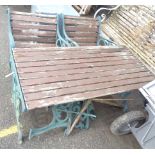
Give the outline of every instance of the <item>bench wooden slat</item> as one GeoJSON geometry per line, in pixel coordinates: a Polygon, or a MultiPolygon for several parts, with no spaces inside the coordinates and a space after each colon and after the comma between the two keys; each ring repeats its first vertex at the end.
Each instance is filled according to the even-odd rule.
{"type": "Polygon", "coordinates": [[[18,21],[24,21],[31,22],[46,23],[52,23],[56,24],[56,17],[51,18],[53,17],[50,18],[44,17],[31,16],[21,15],[11,15],[11,20],[18,21]]]}
{"type": "MultiPolygon", "coordinates": [[[[29,62],[36,61],[51,60],[55,61],[56,60],[63,60],[76,59],[74,60],[81,59],[97,58],[100,58],[101,56],[105,58],[102,59],[106,59],[107,56],[109,60],[111,56],[112,57],[117,57],[117,56],[122,53],[119,53],[118,55],[111,53],[100,53],[92,54],[94,53],[90,54],[86,53],[80,54],[76,55],[78,54],[73,54],[69,55],[65,54],[55,54],[55,53],[52,55],[53,54],[49,55],[51,54],[47,55],[43,55],[45,54],[43,53],[39,55],[36,53],[32,55],[31,54],[27,56],[23,57],[21,57],[25,55],[21,53],[17,53],[19,54],[15,54],[16,59],[18,57],[17,63],[18,62],[27,62],[31,61],[29,62]],[[31,57],[31,58],[30,60],[30,56],[31,57]],[[32,56],[34,57],[32,57],[31,56],[32,56]]],[[[119,56],[123,58],[123,55],[121,55],[119,56]]],[[[124,56],[125,58],[125,55],[124,56]]]]}
{"type": "MultiPolygon", "coordinates": [[[[91,59],[93,58],[97,59],[95,58],[100,58],[99,55],[89,55],[91,56],[83,55],[86,57],[82,57],[82,55],[78,55],[74,57],[75,56],[70,57],[72,56],[68,57],[64,55],[64,57],[60,57],[60,56],[55,57],[53,61],[58,61],[69,60],[67,61],[71,60],[78,61],[78,59],[81,60],[87,59],[91,58],[91,59]]],[[[17,60],[17,63],[24,62],[34,62],[47,61],[51,61],[52,59],[53,58],[46,56],[42,56],[41,58],[41,54],[40,56],[36,57],[38,56],[34,57],[22,57],[17,60]]],[[[105,61],[109,59],[115,57],[113,56],[109,56],[104,59],[105,61]]],[[[35,45],[41,45],[39,44],[35,43],[37,44],[31,44],[32,46],[35,45]]],[[[51,46],[51,44],[47,44],[44,46],[49,46],[47,45],[51,46]]],[[[104,56],[103,54],[102,56],[104,56]]]]}
{"type": "Polygon", "coordinates": [[[54,51],[42,50],[37,48],[33,50],[34,51],[28,52],[31,50],[25,50],[23,49],[21,54],[21,49],[20,51],[14,50],[14,53],[15,57],[19,57],[23,56],[27,57],[31,56],[35,56],[36,58],[42,56],[44,56],[46,58],[48,56],[50,58],[54,56],[58,56],[54,58],[60,57],[64,57],[62,58],[68,57],[68,58],[72,57],[76,57],[77,58],[82,56],[80,55],[84,56],[83,59],[86,56],[94,56],[99,57],[97,56],[112,57],[119,57],[117,56],[124,58],[126,57],[124,56],[133,56],[130,52],[126,51],[122,52],[124,53],[119,52],[115,51],[117,52],[110,52],[109,53],[110,49],[108,50],[107,48],[107,52],[103,52],[100,50],[90,50],[90,51],[88,50],[87,52],[83,52],[83,50],[79,50],[75,49],[76,53],[74,52],[72,51],[74,50],[64,51],[65,50],[54,51]],[[78,55],[77,54],[78,52],[78,55]]]}
{"type": "Polygon", "coordinates": [[[15,46],[19,48],[25,48],[25,47],[29,48],[32,47],[30,48],[39,47],[51,47],[56,46],[54,42],[54,44],[51,43],[47,44],[40,43],[28,42],[15,41],[15,46]]]}
{"type": "MultiPolygon", "coordinates": [[[[105,62],[109,61],[109,57],[108,59],[104,59],[104,60],[101,58],[94,58],[90,59],[85,59],[71,60],[51,61],[50,60],[48,61],[49,60],[45,61],[31,62],[27,63],[21,62],[18,63],[18,61],[16,64],[18,67],[19,68],[31,67],[44,66],[48,66],[59,65],[74,64],[86,63],[99,62],[105,62]]],[[[111,57],[110,60],[113,61],[118,61],[122,60],[122,58],[116,57],[111,57]]],[[[124,58],[124,60],[130,59],[128,58],[124,58]]],[[[131,58],[132,60],[132,56],[130,56],[131,58]]]]}
{"type": "MultiPolygon", "coordinates": [[[[128,72],[125,74],[110,74],[112,75],[104,74],[104,76],[102,71],[102,77],[101,75],[98,77],[89,76],[88,80],[87,78],[83,78],[83,80],[80,76],[80,78],[75,80],[75,79],[73,80],[69,79],[70,82],[66,82],[69,80],[66,81],[50,83],[34,85],[30,86],[23,86],[23,89],[28,91],[25,92],[24,90],[25,93],[32,92],[36,92],[44,90],[52,90],[62,88],[62,89],[66,87],[69,88],[67,87],[80,86],[87,85],[93,83],[102,83],[106,82],[111,81],[111,80],[113,77],[115,75],[115,77],[116,81],[124,79],[125,80],[137,77],[145,77],[151,74],[148,72],[144,72],[146,71],[140,72],[140,71],[135,73],[130,72],[130,73],[128,72]],[[39,87],[40,89],[40,90],[38,89],[39,87]]],[[[21,84],[23,84],[22,81],[21,84]]]]}
{"type": "Polygon", "coordinates": [[[36,48],[21,48],[23,49],[19,48],[15,48],[13,49],[15,54],[15,52],[20,52],[22,49],[23,53],[24,51],[27,52],[27,51],[36,52],[40,51],[41,52],[47,51],[53,53],[55,53],[61,51],[65,51],[66,54],[66,52],[77,51],[83,51],[81,52],[86,51],[83,53],[90,53],[95,52],[95,53],[99,51],[101,54],[101,52],[104,53],[108,53],[115,52],[113,53],[117,52],[122,53],[123,50],[123,53],[126,52],[131,55],[131,52],[123,46],[119,47],[111,46],[87,46],[83,47],[77,46],[76,48],[74,47],[67,47],[68,50],[66,50],[66,47],[62,47],[56,48],[58,47],[46,48],[40,48],[42,47],[36,48]]]}
{"type": "Polygon", "coordinates": [[[24,42],[28,41],[32,41],[40,43],[55,43],[56,42],[56,38],[54,37],[46,37],[32,36],[28,35],[30,36],[26,35],[28,36],[24,35],[14,35],[14,39],[17,41],[26,41],[24,42]]]}
{"type": "Polygon", "coordinates": [[[67,35],[71,38],[81,46],[95,46],[97,42],[97,38],[99,29],[99,24],[97,20],[92,18],[93,19],[89,18],[73,17],[69,16],[65,16],[64,18],[65,28],[67,35]],[[91,35],[91,34],[88,35],[88,33],[91,33],[93,32],[97,34],[92,36],[91,35]],[[72,33],[71,35],[71,32],[79,32],[80,34],[78,35],[75,34],[77,33],[72,33]],[[88,37],[89,35],[93,41],[90,41],[88,37]],[[88,39],[84,39],[84,38],[88,38],[88,39]],[[79,35],[81,34],[81,36],[79,35]]]}
{"type": "Polygon", "coordinates": [[[79,20],[81,20],[92,21],[92,20],[97,22],[97,20],[91,17],[87,17],[79,16],[81,17],[77,16],[73,16],[65,15],[65,19],[71,19],[76,20],[74,19],[79,20]]]}
{"type": "Polygon", "coordinates": [[[97,46],[97,43],[78,43],[79,46],[97,46]]]}
{"type": "Polygon", "coordinates": [[[104,89],[97,90],[83,93],[69,95],[65,96],[67,95],[57,97],[49,98],[40,100],[28,101],[27,104],[28,108],[31,109],[39,108],[44,107],[51,105],[56,105],[60,104],[73,102],[96,98],[97,97],[105,96],[115,94],[116,92],[119,93],[136,89],[141,87],[147,83],[148,81],[149,80],[145,80],[147,81],[134,84],[126,85],[115,87],[104,89]]]}
{"type": "Polygon", "coordinates": [[[11,14],[15,15],[19,15],[30,16],[45,17],[47,18],[56,17],[56,14],[50,14],[52,15],[48,14],[37,13],[27,12],[23,12],[15,11],[11,11],[11,14]]]}
{"type": "Polygon", "coordinates": [[[35,29],[37,30],[27,29],[21,29],[23,30],[19,29],[15,28],[17,29],[13,29],[13,33],[15,37],[15,35],[28,36],[33,36],[31,35],[38,36],[42,36],[51,37],[55,37],[56,35],[56,31],[47,31],[41,30],[35,29]]]}
{"type": "Polygon", "coordinates": [[[96,43],[97,38],[95,37],[90,38],[84,37],[79,38],[81,37],[73,37],[75,38],[71,37],[71,40],[72,38],[75,42],[82,43],[86,43],[84,42],[91,43],[96,43]]]}
{"type": "Polygon", "coordinates": [[[65,65],[49,66],[41,66],[35,67],[37,66],[33,67],[23,68],[19,68],[18,71],[20,73],[25,73],[36,72],[51,71],[63,70],[76,69],[88,68],[95,67],[99,67],[108,66],[117,65],[126,64],[130,64],[135,63],[133,64],[138,64],[137,61],[133,60],[121,60],[121,61],[105,62],[88,63],[75,64],[69,65],[71,64],[65,65]]]}
{"type": "MultiPolygon", "coordinates": [[[[52,77],[56,77],[61,76],[61,80],[60,81],[64,80],[63,79],[63,76],[68,75],[77,75],[77,76],[82,73],[85,74],[89,73],[93,73],[97,74],[96,71],[100,72],[103,71],[110,71],[108,70],[112,71],[118,69],[119,66],[119,69],[127,69],[131,68],[135,66],[135,64],[130,64],[124,65],[124,64],[122,65],[112,66],[98,67],[88,68],[87,70],[87,68],[67,70],[55,71],[48,71],[53,73],[50,78],[48,77],[46,78],[32,79],[23,80],[23,84],[26,85],[33,85],[41,83],[48,83],[56,80],[52,77]]],[[[29,76],[30,78],[30,73],[28,73],[22,74],[21,72],[20,77],[21,75],[25,76],[29,76]]],[[[138,65],[136,66],[140,68],[140,65],[138,65]]],[[[33,72],[31,75],[34,74],[33,72]]],[[[47,71],[46,74],[48,73],[47,71]]]]}
{"type": "Polygon", "coordinates": [[[98,34],[95,32],[67,32],[67,33],[71,38],[82,37],[84,36],[85,38],[85,36],[90,37],[96,37],[96,39],[98,34]]]}
{"type": "Polygon", "coordinates": [[[29,22],[17,21],[12,21],[12,25],[13,31],[15,29],[16,31],[16,29],[20,30],[27,29],[34,29],[41,30],[52,31],[56,31],[56,25],[48,24],[40,24],[36,23],[38,24],[29,22]]]}
{"type": "Polygon", "coordinates": [[[97,29],[95,28],[82,27],[81,25],[80,27],[74,26],[67,26],[65,27],[66,33],[70,32],[74,31],[73,32],[75,31],[76,32],[82,33],[80,32],[97,32],[97,29]]]}
{"type": "MultiPolygon", "coordinates": [[[[45,83],[56,82],[63,81],[67,80],[65,81],[73,80],[81,78],[89,78],[89,76],[97,77],[102,75],[103,77],[103,74],[110,75],[112,74],[109,72],[113,72],[115,73],[113,74],[119,73],[120,75],[120,72],[126,73],[125,70],[128,70],[127,74],[128,73],[136,72],[140,71],[138,72],[143,71],[145,71],[144,67],[140,66],[135,66],[137,67],[133,69],[133,65],[127,65],[129,66],[125,66],[125,68],[121,68],[121,67],[114,72],[115,71],[112,70],[117,68],[113,67],[115,68],[108,68],[107,70],[103,68],[97,71],[98,72],[94,71],[92,72],[88,71],[88,72],[84,70],[82,73],[82,71],[78,73],[74,74],[67,74],[56,76],[58,75],[53,75],[52,72],[38,72],[34,73],[20,74],[19,78],[22,80],[27,80],[31,81],[31,79],[37,79],[37,78],[39,79],[41,83],[45,83]],[[63,75],[63,80],[62,78],[63,75]],[[53,78],[48,78],[51,77],[53,78]]],[[[26,82],[26,85],[30,83],[26,82]]],[[[37,82],[36,83],[37,85],[37,82]]]]}
{"type": "Polygon", "coordinates": [[[75,19],[65,19],[67,18],[64,19],[65,25],[77,25],[81,26],[82,25],[86,25],[88,27],[97,27],[99,25],[98,22],[97,22],[94,20],[93,19],[90,21],[89,22],[84,19],[85,20],[81,20],[77,19],[79,20],[75,19]]]}
{"type": "MultiPolygon", "coordinates": [[[[60,81],[60,83],[58,78],[57,81],[44,84],[41,84],[29,86],[23,86],[24,93],[28,93],[41,91],[48,90],[56,89],[65,87],[69,87],[77,85],[77,83],[76,81],[80,81],[83,80],[87,81],[87,79],[94,79],[101,78],[98,80],[102,80],[102,77],[110,77],[117,76],[117,79],[129,78],[129,76],[131,77],[142,74],[145,75],[143,74],[149,75],[149,73],[144,70],[146,69],[142,68],[134,68],[136,69],[124,70],[118,70],[113,72],[109,71],[102,72],[98,72],[98,74],[90,73],[84,74],[80,74],[77,76],[72,75],[68,75],[64,76],[64,81],[60,81]],[[70,81],[69,83],[65,81],[70,81]],[[75,81],[75,84],[74,82],[75,81]]],[[[38,75],[37,74],[35,78],[37,78],[38,75]]]]}
{"type": "Polygon", "coordinates": [[[95,90],[108,88],[112,87],[116,87],[121,85],[125,85],[133,83],[144,82],[148,80],[153,80],[153,77],[148,77],[149,74],[140,74],[136,76],[131,76],[134,78],[130,79],[130,77],[128,74],[129,78],[127,76],[126,79],[120,78],[121,82],[120,83],[119,78],[115,77],[116,78],[116,82],[113,77],[108,77],[108,79],[103,77],[102,76],[102,81],[99,77],[99,79],[93,79],[87,80],[88,83],[85,83],[86,81],[76,81],[73,83],[81,84],[80,86],[76,86],[67,88],[64,87],[60,89],[49,90],[47,91],[42,91],[34,93],[25,94],[25,100],[28,101],[41,99],[48,98],[52,96],[52,97],[56,97],[64,95],[68,95],[77,93],[81,93],[90,91],[95,90]],[[110,81],[113,80],[115,81],[110,81]],[[106,82],[107,81],[109,82],[106,82]]]}
{"type": "Polygon", "coordinates": [[[57,77],[58,76],[53,77],[55,76],[50,72],[41,72],[33,73],[21,74],[20,77],[21,80],[35,79],[40,78],[38,79],[43,79],[43,83],[44,82],[44,78],[51,77],[53,78],[50,81],[49,79],[49,83],[52,82],[67,81],[72,80],[76,80],[82,78],[98,77],[101,76],[101,77],[105,75],[105,74],[108,75],[113,75],[122,74],[119,72],[126,73],[130,73],[141,72],[145,72],[146,70],[142,67],[139,66],[139,67],[132,69],[134,68],[127,68],[128,70],[128,72],[125,72],[126,69],[120,68],[120,69],[115,71],[115,73],[112,69],[110,70],[101,70],[96,73],[97,72],[88,72],[86,74],[84,73],[79,73],[78,76],[76,74],[72,74],[62,75],[64,76],[63,81],[61,76],[57,77]],[[111,72],[113,71],[114,73],[112,74],[111,72]],[[94,73],[95,73],[97,74],[95,75],[94,73]]]}

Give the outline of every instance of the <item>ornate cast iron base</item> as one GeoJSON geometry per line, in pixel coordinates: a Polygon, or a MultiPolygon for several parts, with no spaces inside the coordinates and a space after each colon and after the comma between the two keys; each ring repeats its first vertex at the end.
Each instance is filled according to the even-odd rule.
{"type": "MultiPolygon", "coordinates": [[[[68,129],[75,118],[79,113],[82,107],[83,103],[84,102],[76,102],[72,103],[64,104],[60,105],[56,105],[51,107],[49,107],[49,111],[50,109],[52,114],[52,119],[51,123],[44,127],[40,128],[38,128],[30,129],[29,135],[29,139],[31,139],[33,137],[41,134],[51,130],[51,129],[60,128],[60,127],[65,128],[65,132],[68,129]]],[[[94,114],[94,109],[92,104],[90,104],[85,113],[83,113],[81,118],[77,125],[74,127],[82,129],[88,129],[89,127],[90,119],[92,119],[96,117],[94,114]]]]}

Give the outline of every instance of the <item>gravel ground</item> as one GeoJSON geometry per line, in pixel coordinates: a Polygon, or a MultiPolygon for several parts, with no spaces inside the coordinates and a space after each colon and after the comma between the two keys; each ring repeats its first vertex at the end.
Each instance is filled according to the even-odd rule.
{"type": "MultiPolygon", "coordinates": [[[[29,141],[26,136],[24,143],[20,146],[17,142],[17,134],[13,134],[3,138],[0,138],[0,148],[52,148],[58,148],[56,149],[68,148],[72,149],[75,148],[79,148],[87,149],[85,148],[98,149],[105,149],[103,148],[112,149],[130,149],[141,148],[132,134],[121,136],[115,136],[110,133],[109,127],[112,121],[117,117],[123,113],[121,109],[114,107],[102,104],[95,103],[95,106],[97,118],[91,122],[90,128],[87,130],[83,130],[75,129],[69,137],[64,136],[63,129],[56,129],[42,135],[33,138],[29,141]]],[[[15,114],[14,111],[13,106],[11,102],[11,78],[4,78],[10,72],[8,62],[9,55],[8,48],[8,43],[7,20],[7,16],[5,11],[8,6],[0,6],[0,48],[0,119],[0,130],[4,129],[16,124],[15,114]]],[[[24,124],[27,128],[33,124],[37,123],[37,118],[34,111],[24,114],[24,124]],[[33,120],[32,118],[33,115],[33,120]]],[[[142,100],[139,95],[136,91],[132,93],[132,98],[139,98],[139,102],[129,104],[130,108],[137,108],[142,107],[140,104],[142,100]]],[[[30,6],[9,6],[12,10],[23,11],[30,11],[30,6]]],[[[46,119],[45,122],[49,121],[49,119],[46,119]]]]}

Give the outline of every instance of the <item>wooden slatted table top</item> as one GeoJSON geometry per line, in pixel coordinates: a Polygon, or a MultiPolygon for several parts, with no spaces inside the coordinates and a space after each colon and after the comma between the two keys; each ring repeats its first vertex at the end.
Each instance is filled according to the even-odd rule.
{"type": "Polygon", "coordinates": [[[145,84],[155,79],[154,78],[153,74],[138,60],[125,48],[106,47],[96,46],[91,47],[70,47],[58,48],[54,47],[48,48],[15,48],[13,52],[14,57],[20,81],[21,86],[26,104],[29,109],[44,107],[52,105],[61,104],[75,101],[79,101],[118,93],[140,88],[145,84]]]}

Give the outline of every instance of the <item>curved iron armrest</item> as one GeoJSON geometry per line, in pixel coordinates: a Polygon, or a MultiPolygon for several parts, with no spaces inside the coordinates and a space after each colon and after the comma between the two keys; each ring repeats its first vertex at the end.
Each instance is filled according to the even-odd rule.
{"type": "Polygon", "coordinates": [[[61,23],[62,25],[61,21],[60,16],[61,15],[57,14],[57,28],[56,33],[57,31],[56,40],[56,46],[59,47],[64,47],[68,46],[66,47],[70,46],[68,42],[64,39],[61,31],[62,28],[61,23]]]}
{"type": "Polygon", "coordinates": [[[23,95],[23,94],[20,83],[17,71],[16,66],[14,59],[13,52],[13,48],[15,48],[15,43],[14,38],[12,33],[10,17],[10,9],[7,9],[8,23],[8,28],[9,44],[9,49],[10,55],[9,62],[10,68],[13,73],[12,78],[13,89],[12,93],[13,93],[12,95],[14,96],[13,99],[15,107],[16,107],[16,103],[18,99],[20,102],[21,109],[19,109],[23,112],[27,111],[27,109],[23,95]]]}
{"type": "Polygon", "coordinates": [[[107,38],[109,37],[105,37],[107,36],[103,33],[101,25],[101,18],[99,15],[97,18],[99,24],[98,33],[97,46],[103,45],[104,46],[119,46],[117,44],[109,39],[107,38]]]}
{"type": "Polygon", "coordinates": [[[107,39],[101,34],[104,32],[100,33],[97,41],[97,46],[103,45],[104,46],[119,46],[117,44],[109,39],[107,39]]]}
{"type": "Polygon", "coordinates": [[[62,28],[61,26],[61,33],[65,41],[67,41],[67,43],[68,43],[70,47],[75,46],[79,46],[77,43],[70,38],[68,36],[66,33],[65,29],[64,16],[65,15],[61,14],[59,16],[62,26],[61,24],[62,28]]]}

